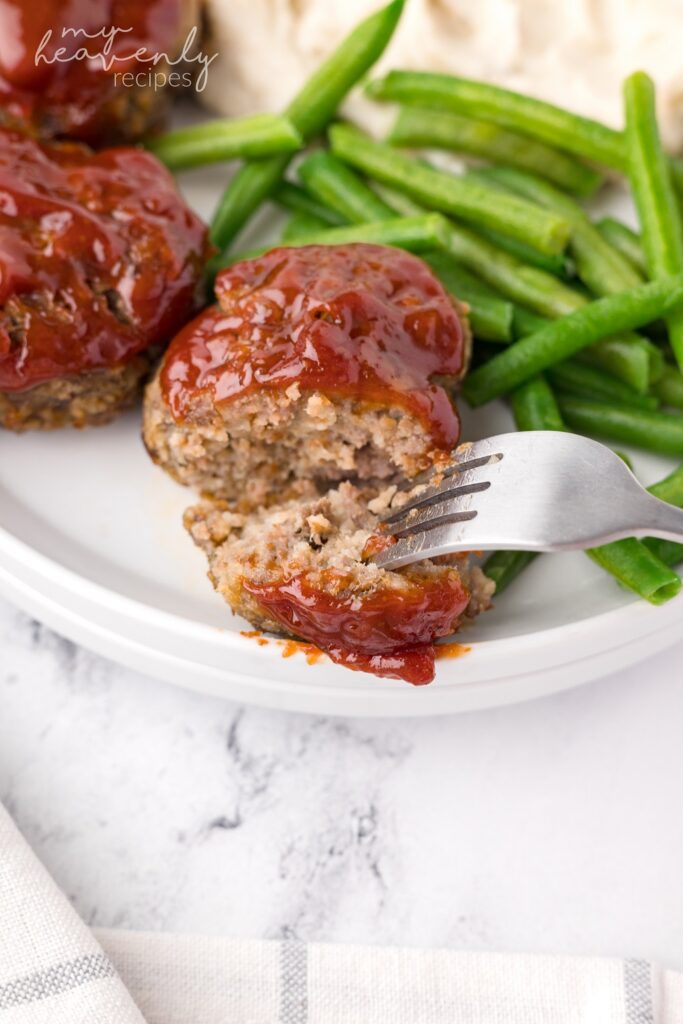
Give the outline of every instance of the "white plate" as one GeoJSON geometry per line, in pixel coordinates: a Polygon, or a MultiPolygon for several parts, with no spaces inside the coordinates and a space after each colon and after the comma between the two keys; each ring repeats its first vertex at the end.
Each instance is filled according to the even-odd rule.
{"type": "MultiPolygon", "coordinates": [[[[476,709],[530,698],[579,684],[645,658],[679,638],[683,596],[658,610],[632,598],[580,553],[539,558],[497,605],[459,638],[472,649],[457,660],[439,661],[435,683],[420,688],[343,669],[323,659],[310,666],[301,652],[285,658],[283,645],[273,641],[264,646],[239,632],[250,627],[232,615],[205,579],[205,560],[183,531],[180,516],[193,497],[151,464],[141,444],[139,413],[132,413],[108,427],[79,433],[0,435],[0,592],[65,636],[134,669],[180,685],[242,701],[295,710],[350,715],[422,715],[476,709]]],[[[464,436],[473,439],[512,428],[506,409],[501,405],[466,417],[464,436]]],[[[188,179],[189,199],[207,216],[223,174],[216,168],[188,179]]],[[[665,460],[634,453],[635,468],[646,483],[661,477],[672,467],[665,460]]]]}

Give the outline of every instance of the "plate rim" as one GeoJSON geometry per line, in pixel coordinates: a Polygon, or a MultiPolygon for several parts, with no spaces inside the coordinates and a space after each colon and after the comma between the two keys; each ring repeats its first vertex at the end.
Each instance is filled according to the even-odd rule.
{"type": "MultiPolygon", "coordinates": [[[[146,621],[166,631],[180,631],[194,641],[218,643],[223,647],[253,650],[252,639],[237,630],[228,630],[167,611],[103,585],[64,565],[54,558],[34,548],[0,524],[0,556],[5,555],[69,592],[85,597],[90,596],[99,607],[139,621],[146,621]]],[[[501,638],[467,642],[466,646],[476,650],[480,655],[497,657],[502,651],[527,650],[531,647],[549,645],[567,639],[578,631],[611,630],[616,623],[625,628],[635,619],[661,617],[661,628],[665,627],[667,619],[683,608],[683,592],[667,603],[668,615],[664,616],[664,606],[657,607],[635,596],[625,604],[578,620],[501,638]]],[[[656,628],[637,632],[657,632],[656,628]]]]}

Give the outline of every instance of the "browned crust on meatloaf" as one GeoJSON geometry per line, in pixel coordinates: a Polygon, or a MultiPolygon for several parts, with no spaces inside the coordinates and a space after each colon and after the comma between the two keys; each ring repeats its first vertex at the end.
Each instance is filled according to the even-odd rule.
{"type": "Polygon", "coordinates": [[[0,426],[18,432],[30,430],[51,430],[69,426],[79,428],[106,424],[116,417],[119,412],[135,403],[138,398],[152,362],[152,354],[145,352],[119,368],[86,373],[72,378],[63,377],[51,380],[22,391],[0,392],[0,426]]]}
{"type": "Polygon", "coordinates": [[[281,495],[283,490],[299,479],[330,485],[349,478],[359,480],[389,480],[398,475],[412,477],[432,464],[434,453],[432,437],[419,420],[399,407],[373,408],[351,399],[333,399],[319,392],[302,392],[296,384],[284,391],[264,390],[218,406],[207,392],[197,394],[190,414],[181,424],[175,421],[164,399],[158,373],[146,389],[143,440],[152,459],[182,484],[192,487],[205,496],[256,506],[281,495]]]}

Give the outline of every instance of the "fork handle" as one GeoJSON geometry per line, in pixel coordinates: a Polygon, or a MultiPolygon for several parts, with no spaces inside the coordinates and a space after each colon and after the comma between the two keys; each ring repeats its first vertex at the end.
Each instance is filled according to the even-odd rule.
{"type": "Polygon", "coordinates": [[[678,508],[653,496],[649,495],[647,525],[638,529],[633,536],[644,537],[650,536],[683,544],[683,509],[678,508]]]}

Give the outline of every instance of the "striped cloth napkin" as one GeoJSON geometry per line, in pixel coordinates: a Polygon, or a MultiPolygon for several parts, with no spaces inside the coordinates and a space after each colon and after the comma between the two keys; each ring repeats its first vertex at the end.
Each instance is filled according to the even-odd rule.
{"type": "Polygon", "coordinates": [[[442,951],[234,940],[108,931],[93,933],[82,923],[0,806],[0,1024],[414,1024],[673,1024],[683,1023],[683,975],[655,968],[643,961],[473,954],[442,951]]]}

